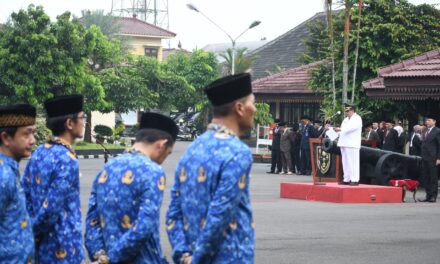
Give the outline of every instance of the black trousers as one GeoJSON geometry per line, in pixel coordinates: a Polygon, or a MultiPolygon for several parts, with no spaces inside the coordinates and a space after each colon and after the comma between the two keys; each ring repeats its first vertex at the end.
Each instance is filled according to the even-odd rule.
{"type": "Polygon", "coordinates": [[[300,170],[300,151],[299,147],[295,147],[297,148],[293,148],[291,152],[292,166],[292,167],[294,171],[292,172],[299,172],[300,170]]]}
{"type": "Polygon", "coordinates": [[[311,163],[310,150],[307,146],[307,148],[301,148],[300,151],[301,166],[300,171],[303,173],[307,173],[307,174],[311,172],[311,163]]]}
{"type": "Polygon", "coordinates": [[[426,197],[429,198],[434,197],[432,198],[437,198],[438,194],[438,169],[436,165],[435,166],[435,161],[429,161],[423,160],[422,176],[422,180],[421,182],[426,191],[426,197]]]}
{"type": "Polygon", "coordinates": [[[272,149],[271,160],[271,167],[270,171],[273,172],[281,172],[282,170],[281,158],[281,154],[280,150],[274,149],[272,149]]]}

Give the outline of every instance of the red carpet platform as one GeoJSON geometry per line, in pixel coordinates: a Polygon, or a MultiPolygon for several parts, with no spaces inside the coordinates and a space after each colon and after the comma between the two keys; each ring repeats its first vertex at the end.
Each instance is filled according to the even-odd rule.
{"type": "Polygon", "coordinates": [[[312,183],[281,183],[280,194],[280,198],[299,199],[313,201],[318,201],[340,203],[402,203],[402,189],[394,187],[373,185],[363,185],[363,184],[356,186],[338,185],[337,183],[326,183],[326,185],[315,185],[312,183]]]}

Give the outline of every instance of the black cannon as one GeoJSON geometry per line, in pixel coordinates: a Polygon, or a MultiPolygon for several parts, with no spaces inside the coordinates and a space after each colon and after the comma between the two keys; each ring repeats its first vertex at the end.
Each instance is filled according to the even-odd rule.
{"type": "MultiPolygon", "coordinates": [[[[418,177],[422,169],[422,161],[421,157],[417,156],[404,155],[404,154],[367,147],[365,146],[361,146],[360,153],[360,183],[371,183],[383,185],[388,185],[388,181],[392,179],[409,179],[418,180],[418,177]]],[[[327,138],[323,140],[322,149],[327,152],[340,155],[341,153],[336,141],[332,141],[327,138]]]]}

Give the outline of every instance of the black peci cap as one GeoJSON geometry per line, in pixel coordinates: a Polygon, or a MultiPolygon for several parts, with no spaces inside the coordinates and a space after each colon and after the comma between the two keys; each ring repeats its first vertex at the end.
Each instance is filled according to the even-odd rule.
{"type": "Polygon", "coordinates": [[[178,128],[174,121],[170,118],[158,113],[148,112],[142,114],[140,123],[139,128],[142,129],[156,129],[161,130],[170,134],[175,142],[179,130],[178,128]]]}
{"type": "Polygon", "coordinates": [[[16,127],[34,125],[36,117],[36,110],[33,106],[26,104],[15,104],[17,105],[0,106],[0,127],[16,127]]]}
{"type": "Polygon", "coordinates": [[[344,111],[348,111],[350,110],[355,111],[356,106],[355,104],[345,103],[344,104],[344,111]]]}
{"type": "Polygon", "coordinates": [[[365,129],[369,127],[372,127],[373,122],[371,121],[367,121],[369,122],[366,122],[363,126],[364,130],[365,129]]]}
{"type": "Polygon", "coordinates": [[[76,114],[83,111],[83,95],[67,95],[65,96],[61,96],[55,97],[46,101],[45,101],[44,105],[47,113],[47,117],[51,118],[56,117],[63,116],[71,114],[76,114]]]}
{"type": "Polygon", "coordinates": [[[234,101],[241,98],[248,96],[252,93],[251,76],[247,73],[242,73],[240,74],[232,75],[224,77],[213,82],[206,87],[205,87],[204,91],[212,105],[216,106],[220,106],[234,101]]]}

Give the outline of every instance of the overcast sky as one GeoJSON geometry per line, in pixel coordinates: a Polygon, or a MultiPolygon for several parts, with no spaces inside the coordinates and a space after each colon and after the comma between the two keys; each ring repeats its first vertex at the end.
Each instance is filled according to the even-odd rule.
{"type": "MultiPolygon", "coordinates": [[[[323,11],[323,0],[273,0],[267,1],[257,0],[168,0],[169,18],[169,30],[177,34],[176,38],[170,42],[171,47],[176,47],[179,40],[181,41],[183,48],[190,50],[197,47],[201,48],[208,44],[230,42],[227,36],[208,21],[201,15],[187,8],[186,4],[191,3],[220,26],[234,38],[249,26],[254,20],[261,20],[261,24],[247,32],[239,38],[238,42],[247,41],[255,41],[264,38],[271,40],[284,33],[311,17],[316,13],[323,11]]],[[[0,23],[5,23],[11,13],[27,6],[32,3],[36,5],[42,5],[47,13],[53,18],[67,10],[78,16],[83,9],[102,9],[109,13],[112,6],[112,0],[0,0],[0,23]]],[[[431,4],[438,4],[440,9],[440,0],[410,0],[411,3],[418,4],[426,3],[431,4]]],[[[122,0],[113,0],[118,7],[122,0]]],[[[159,6],[163,5],[164,0],[157,0],[159,6]]],[[[134,0],[124,0],[128,4],[134,0]]]]}

